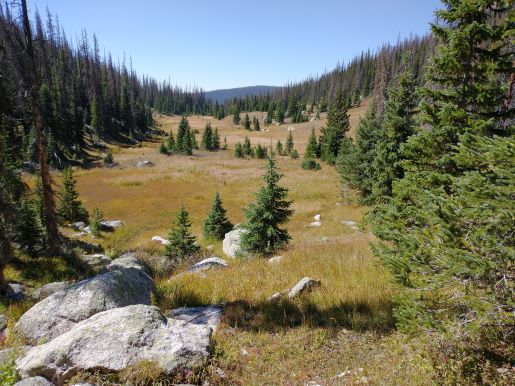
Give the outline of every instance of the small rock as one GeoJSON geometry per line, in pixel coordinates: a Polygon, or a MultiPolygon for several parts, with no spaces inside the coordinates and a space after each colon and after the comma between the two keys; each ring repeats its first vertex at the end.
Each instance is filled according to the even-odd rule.
{"type": "Polygon", "coordinates": [[[309,225],[308,223],[308,227],[320,227],[322,225],[320,221],[316,221],[312,222],[309,225]]]}
{"type": "Polygon", "coordinates": [[[90,255],[86,255],[82,256],[82,260],[90,266],[94,268],[103,268],[110,264],[111,263],[111,259],[109,256],[101,254],[94,254],[90,255]]]}
{"type": "Polygon", "coordinates": [[[248,351],[244,348],[242,348],[241,347],[240,352],[243,356],[247,356],[249,355],[248,351]]]}
{"type": "Polygon", "coordinates": [[[171,319],[177,320],[181,320],[185,322],[201,325],[209,326],[215,332],[222,318],[223,310],[221,306],[208,306],[206,307],[183,307],[171,310],[165,311],[164,315],[171,319]]]}
{"type": "Polygon", "coordinates": [[[348,221],[344,220],[343,219],[342,224],[347,226],[351,228],[351,229],[358,230],[359,228],[357,227],[357,223],[353,221],[348,221]]]}
{"type": "Polygon", "coordinates": [[[123,225],[123,222],[120,220],[111,220],[109,221],[101,221],[100,223],[103,228],[111,230],[117,229],[123,225]]]}
{"type": "Polygon", "coordinates": [[[214,246],[210,244],[211,245],[206,246],[206,250],[211,251],[214,249],[214,246]]]}
{"type": "Polygon", "coordinates": [[[144,161],[140,161],[135,165],[140,168],[145,167],[151,167],[155,166],[154,163],[148,160],[142,160],[144,161]]]}
{"type": "Polygon", "coordinates": [[[50,382],[46,379],[40,376],[34,376],[36,377],[32,377],[24,379],[14,384],[14,386],[54,386],[54,384],[50,382]]]}
{"type": "Polygon", "coordinates": [[[218,368],[216,368],[216,372],[219,377],[221,378],[225,378],[225,373],[222,369],[218,368]]]}
{"type": "Polygon", "coordinates": [[[223,249],[224,253],[230,257],[235,257],[242,252],[241,243],[241,237],[245,230],[238,228],[226,233],[223,242],[223,249]]]}
{"type": "Polygon", "coordinates": [[[509,370],[507,368],[501,367],[496,369],[497,373],[501,374],[505,374],[508,373],[509,370]]]}
{"type": "Polygon", "coordinates": [[[362,376],[360,379],[360,382],[364,384],[368,384],[368,378],[366,376],[362,376]]]}
{"type": "Polygon", "coordinates": [[[72,226],[75,230],[80,231],[84,230],[86,226],[85,222],[79,221],[81,222],[77,222],[73,224],[72,225],[72,226]]]}
{"type": "Polygon", "coordinates": [[[15,283],[9,283],[6,288],[5,291],[5,297],[10,300],[15,301],[21,301],[25,299],[26,298],[25,287],[24,285],[15,283]]]}
{"type": "Polygon", "coordinates": [[[323,242],[328,242],[330,240],[329,237],[325,236],[323,236],[321,240],[323,242]]]}
{"type": "Polygon", "coordinates": [[[34,299],[39,301],[51,295],[56,292],[61,290],[65,288],[71,283],[67,282],[62,281],[64,282],[55,282],[49,283],[39,288],[33,292],[32,297],[34,299]]]}
{"type": "Polygon", "coordinates": [[[130,253],[127,253],[111,261],[103,270],[103,272],[109,272],[121,269],[128,268],[134,268],[139,269],[148,274],[147,270],[143,263],[138,260],[137,257],[130,253]]]}
{"type": "Polygon", "coordinates": [[[170,243],[170,241],[160,236],[153,236],[151,240],[159,244],[164,245],[169,245],[170,243]]]}
{"type": "Polygon", "coordinates": [[[295,127],[291,126],[290,126],[286,129],[290,132],[290,131],[294,131],[295,129],[295,127]]]}
{"type": "Polygon", "coordinates": [[[303,293],[308,292],[314,288],[320,286],[321,282],[318,280],[312,279],[308,277],[303,277],[288,293],[288,297],[289,299],[293,299],[297,297],[303,293]]]}
{"type": "Polygon", "coordinates": [[[284,258],[284,256],[276,256],[271,258],[267,261],[272,264],[273,264],[281,262],[284,258]]]}
{"type": "Polygon", "coordinates": [[[321,216],[322,215],[318,214],[316,215],[312,218],[316,221],[320,222],[321,216]]]}
{"type": "Polygon", "coordinates": [[[212,257],[203,260],[193,265],[188,271],[189,272],[195,272],[202,271],[214,268],[226,268],[229,266],[226,261],[223,260],[217,257],[212,257]]]}

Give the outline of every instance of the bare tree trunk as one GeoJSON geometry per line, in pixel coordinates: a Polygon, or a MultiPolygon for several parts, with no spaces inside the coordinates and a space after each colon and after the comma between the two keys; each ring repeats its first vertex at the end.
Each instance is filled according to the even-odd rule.
{"type": "Polygon", "coordinates": [[[23,19],[24,35],[25,33],[27,57],[31,83],[30,91],[36,134],[36,140],[39,156],[39,161],[43,195],[46,227],[49,247],[49,251],[52,255],[56,255],[60,253],[59,236],[56,215],[54,195],[52,190],[51,181],[47,159],[43,133],[41,112],[38,93],[39,85],[32,42],[32,33],[27,11],[26,0],[21,0],[23,19]]]}

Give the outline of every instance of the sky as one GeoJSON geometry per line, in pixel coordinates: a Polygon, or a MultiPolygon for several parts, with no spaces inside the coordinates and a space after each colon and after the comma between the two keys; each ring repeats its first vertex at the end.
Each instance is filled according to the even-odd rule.
{"type": "Polygon", "coordinates": [[[429,24],[434,18],[434,11],[441,6],[439,0],[266,0],[182,0],[27,0],[31,11],[38,10],[45,20],[47,7],[52,14],[56,14],[68,38],[75,40],[85,29],[89,36],[96,34],[101,51],[110,52],[114,58],[131,57],[134,69],[140,74],[149,75],[159,80],[168,80],[180,86],[197,86],[207,90],[257,85],[281,85],[302,80],[311,75],[317,75],[333,69],[338,63],[345,63],[368,49],[374,50],[382,44],[414,35],[423,35],[429,31],[429,24]]]}

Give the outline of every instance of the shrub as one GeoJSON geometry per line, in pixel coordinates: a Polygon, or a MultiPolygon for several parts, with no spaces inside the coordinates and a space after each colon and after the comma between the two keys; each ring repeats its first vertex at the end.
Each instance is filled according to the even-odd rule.
{"type": "Polygon", "coordinates": [[[91,232],[94,236],[98,236],[100,235],[101,227],[102,227],[101,223],[104,219],[103,213],[100,209],[96,208],[95,208],[93,212],[93,214],[90,221],[90,228],[91,232]]]}
{"type": "Polygon", "coordinates": [[[313,159],[306,159],[302,162],[301,166],[303,169],[308,170],[315,170],[317,171],[321,169],[321,168],[320,164],[313,159]]]}

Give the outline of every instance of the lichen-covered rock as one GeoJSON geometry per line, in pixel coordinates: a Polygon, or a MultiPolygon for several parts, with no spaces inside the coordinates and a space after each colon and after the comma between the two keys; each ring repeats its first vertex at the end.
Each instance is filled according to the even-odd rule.
{"type": "Polygon", "coordinates": [[[129,252],[123,255],[118,258],[111,261],[104,269],[104,271],[108,272],[120,269],[129,268],[134,268],[142,270],[148,273],[143,263],[139,261],[139,259],[133,254],[129,252]]]}
{"type": "Polygon", "coordinates": [[[293,287],[292,287],[288,293],[288,297],[289,299],[293,299],[304,293],[309,291],[316,287],[320,286],[321,282],[318,280],[312,279],[308,277],[304,277],[293,287]]]}
{"type": "Polygon", "coordinates": [[[223,260],[217,257],[212,257],[203,260],[193,265],[188,271],[191,272],[195,272],[207,270],[215,268],[226,268],[229,266],[226,261],[223,260]]]}
{"type": "Polygon", "coordinates": [[[23,284],[13,283],[8,283],[5,289],[5,297],[10,300],[15,301],[21,301],[25,299],[26,298],[25,287],[23,284]]]}
{"type": "Polygon", "coordinates": [[[38,375],[42,375],[59,385],[63,384],[79,371],[93,371],[116,372],[142,361],[150,361],[156,364],[167,374],[172,374],[182,369],[196,368],[206,363],[209,353],[210,338],[212,331],[211,327],[205,325],[192,323],[177,319],[167,319],[156,306],[134,305],[110,310],[99,313],[81,322],[65,333],[47,343],[33,348],[23,357],[16,360],[16,367],[22,378],[38,375]]]}
{"type": "Polygon", "coordinates": [[[24,379],[14,384],[14,386],[54,386],[54,384],[53,383],[48,381],[47,379],[40,376],[34,376],[36,377],[32,377],[24,379]]]}
{"type": "Polygon", "coordinates": [[[111,263],[111,259],[109,256],[101,254],[94,254],[90,255],[85,255],[81,257],[83,261],[91,267],[94,268],[103,268],[110,264],[111,263]]]}
{"type": "Polygon", "coordinates": [[[226,233],[223,242],[223,249],[224,253],[230,257],[234,258],[235,257],[242,252],[241,243],[241,237],[245,230],[238,228],[226,233]]]}
{"type": "Polygon", "coordinates": [[[284,256],[275,256],[271,258],[267,261],[272,264],[276,264],[280,262],[284,259],[284,256]]]}
{"type": "Polygon", "coordinates": [[[124,223],[120,220],[105,220],[100,222],[102,228],[103,227],[105,229],[112,230],[116,229],[122,226],[123,224],[124,223]]]}
{"type": "Polygon", "coordinates": [[[57,292],[36,304],[21,317],[14,327],[16,331],[24,336],[32,344],[38,344],[43,341],[49,341],[69,330],[76,324],[88,318],[97,313],[114,308],[137,304],[150,304],[151,296],[154,286],[152,279],[140,269],[130,268],[125,268],[102,274],[69,286],[62,290],[57,292]]]}
{"type": "Polygon", "coordinates": [[[8,365],[13,363],[17,358],[22,356],[26,354],[32,347],[33,346],[19,346],[17,347],[12,347],[0,350],[0,367],[8,365]]]}
{"type": "Polygon", "coordinates": [[[32,298],[39,301],[65,288],[71,283],[67,282],[62,281],[64,282],[55,282],[49,283],[35,290],[32,294],[32,298]]]}

